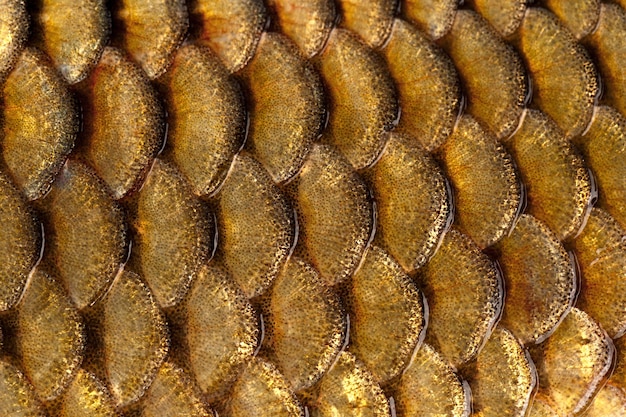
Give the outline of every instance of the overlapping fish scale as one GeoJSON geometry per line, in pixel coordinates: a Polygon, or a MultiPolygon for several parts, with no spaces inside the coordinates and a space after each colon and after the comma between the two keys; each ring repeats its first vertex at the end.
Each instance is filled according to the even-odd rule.
{"type": "Polygon", "coordinates": [[[236,72],[243,68],[253,56],[267,20],[267,11],[262,0],[190,0],[189,9],[192,36],[200,42],[212,48],[230,72],[236,72]]]}
{"type": "Polygon", "coordinates": [[[30,201],[40,198],[49,191],[51,184],[63,165],[74,145],[79,131],[80,117],[76,99],[60,74],[56,70],[45,53],[34,47],[27,47],[20,54],[13,69],[8,75],[2,86],[0,94],[2,101],[2,152],[3,162],[18,187],[30,201]]]}
{"type": "Polygon", "coordinates": [[[247,97],[250,109],[250,121],[247,146],[264,165],[276,183],[288,181],[300,170],[313,143],[319,135],[323,127],[325,111],[324,96],[321,80],[311,63],[305,60],[296,47],[288,38],[279,33],[267,32],[262,36],[254,56],[242,72],[248,91],[247,97]],[[277,113],[281,114],[280,118],[275,117],[277,113]]]}
{"type": "Polygon", "coordinates": [[[255,158],[243,153],[236,157],[229,175],[216,199],[218,233],[218,253],[229,271],[246,296],[250,298],[260,295],[268,289],[284,264],[294,243],[296,230],[293,208],[282,190],[274,184],[269,174],[255,158]]]}
{"type": "Polygon", "coordinates": [[[395,19],[389,40],[381,50],[386,59],[391,75],[394,79],[398,92],[401,109],[401,113],[398,128],[414,136],[427,150],[431,151],[441,145],[450,135],[457,120],[462,104],[460,81],[454,65],[445,52],[433,43],[413,25],[401,19],[395,19]]]}
{"type": "Polygon", "coordinates": [[[184,296],[201,266],[209,259],[215,227],[213,219],[202,202],[195,196],[176,167],[157,158],[153,164],[152,168],[137,196],[137,205],[128,212],[133,216],[134,246],[130,258],[130,263],[139,272],[149,285],[158,303],[164,308],[170,307],[178,303],[184,296]]]}
{"type": "Polygon", "coordinates": [[[584,40],[590,51],[597,60],[597,64],[602,80],[604,88],[603,101],[607,104],[614,106],[626,117],[626,78],[622,69],[626,59],[623,53],[626,43],[626,6],[623,2],[621,6],[615,4],[602,3],[597,29],[584,40]]]}
{"type": "Polygon", "coordinates": [[[305,57],[309,58],[319,53],[323,48],[331,31],[335,24],[337,16],[336,6],[334,0],[267,0],[268,7],[273,10],[277,18],[277,24],[281,31],[295,42],[303,53],[305,57]]]}
{"type": "Polygon", "coordinates": [[[189,17],[186,2],[182,0],[121,0],[110,4],[113,19],[114,37],[114,42],[125,49],[142,68],[151,80],[163,74],[172,63],[174,53],[184,40],[189,24],[189,17]]]}
{"type": "Polygon", "coordinates": [[[562,415],[573,415],[581,413],[589,404],[597,392],[605,382],[610,373],[615,352],[615,348],[611,340],[603,329],[589,315],[574,307],[551,337],[541,344],[534,347],[531,352],[539,375],[539,392],[546,396],[554,405],[555,411],[562,415]]]}
{"type": "Polygon", "coordinates": [[[83,322],[71,300],[59,283],[43,269],[37,268],[31,276],[23,297],[17,308],[17,350],[26,375],[32,383],[39,398],[44,401],[53,400],[61,394],[74,377],[83,359],[85,344],[85,336],[83,322]]]}
{"type": "Polygon", "coordinates": [[[71,159],[65,165],[44,201],[44,211],[46,218],[46,260],[55,265],[60,279],[71,298],[78,308],[82,309],[92,304],[105,293],[123,263],[127,250],[125,217],[121,207],[112,199],[104,183],[89,166],[71,159]]]}
{"type": "Polygon", "coordinates": [[[104,0],[86,0],[74,1],[44,0],[36,3],[32,9],[34,40],[51,58],[57,68],[69,84],[74,84],[83,80],[94,68],[105,46],[108,42],[111,28],[111,19],[104,0]],[[74,21],[81,21],[81,25],[73,25],[74,21]]]}
{"type": "Polygon", "coordinates": [[[596,30],[600,16],[602,4],[601,0],[577,0],[566,2],[561,2],[557,0],[546,0],[544,4],[547,8],[551,10],[574,35],[578,39],[583,38],[596,30]]]}
{"type": "Polygon", "coordinates": [[[599,90],[599,82],[596,68],[588,52],[551,11],[540,7],[530,7],[525,15],[521,25],[515,35],[515,43],[525,62],[532,80],[533,92],[533,103],[552,118],[568,137],[574,137],[584,132],[592,119],[593,109],[599,90]]]}
{"type": "Polygon", "coordinates": [[[393,19],[396,9],[396,0],[362,0],[358,1],[350,0],[338,0],[339,10],[343,18],[341,24],[358,34],[370,47],[375,48],[382,46],[389,36],[393,23],[393,19]]]}
{"type": "Polygon", "coordinates": [[[525,112],[521,125],[514,135],[506,141],[505,145],[514,158],[526,188],[527,212],[546,223],[561,241],[570,239],[579,233],[591,207],[591,199],[595,197],[594,183],[585,162],[573,144],[564,135],[552,119],[540,111],[529,109],[525,112]]]}
{"type": "Polygon", "coordinates": [[[0,297],[0,311],[5,311],[15,306],[19,300],[26,284],[28,277],[38,258],[38,242],[41,238],[39,228],[33,211],[27,204],[25,200],[6,173],[0,172],[0,220],[3,232],[0,241],[0,280],[1,284],[0,297]]]}
{"type": "Polygon", "coordinates": [[[280,370],[291,388],[296,392],[310,387],[321,378],[334,362],[343,344],[347,327],[345,315],[339,298],[334,290],[325,285],[322,279],[312,266],[297,257],[292,257],[283,268],[281,273],[275,281],[270,294],[267,308],[263,309],[266,331],[264,343],[271,351],[269,356],[280,370]]]}
{"type": "Polygon", "coordinates": [[[198,386],[210,402],[225,396],[245,364],[254,354],[261,336],[256,312],[242,291],[222,267],[213,261],[201,269],[195,282],[181,308],[182,321],[181,330],[184,335],[184,354],[198,386]]]}
{"type": "Polygon", "coordinates": [[[140,188],[162,143],[165,126],[162,102],[144,71],[131,61],[126,51],[116,48],[107,46],[87,81],[80,86],[81,102],[83,109],[83,130],[80,151],[95,169],[97,173],[106,183],[115,199],[119,199],[140,188]]]}
{"type": "Polygon", "coordinates": [[[454,21],[459,2],[456,0],[401,0],[401,6],[402,10],[407,19],[415,24],[429,37],[434,40],[438,39],[446,34],[450,29],[454,21]]]}
{"type": "Polygon", "coordinates": [[[626,193],[626,186],[623,181],[623,173],[626,168],[626,118],[613,107],[603,105],[596,107],[593,121],[587,132],[575,140],[585,158],[587,165],[592,171],[599,190],[598,205],[610,212],[622,226],[626,228],[626,207],[623,203],[626,193]]]}
{"type": "Polygon", "coordinates": [[[572,246],[577,257],[581,278],[581,293],[578,298],[577,305],[597,321],[612,338],[621,337],[626,331],[626,299],[622,298],[626,281],[626,233],[608,212],[599,208],[594,208],[591,212],[586,227],[574,241],[572,246]]]}
{"type": "Polygon", "coordinates": [[[479,13],[499,32],[502,37],[509,37],[515,32],[521,23],[527,8],[527,0],[469,0],[472,7],[479,13]]]}
{"type": "Polygon", "coordinates": [[[385,62],[379,54],[360,40],[356,34],[349,30],[337,27],[331,33],[324,49],[316,60],[317,65],[327,89],[329,117],[323,140],[336,146],[357,170],[370,166],[380,155],[386,142],[386,133],[394,127],[397,122],[399,108],[396,88],[385,62]]]}
{"type": "Polygon", "coordinates": [[[534,344],[546,339],[553,332],[568,313],[576,297],[577,287],[577,279],[572,261],[562,245],[545,224],[527,213],[520,217],[514,230],[497,245],[500,255],[498,259],[505,281],[506,299],[501,323],[508,328],[525,344],[534,344]]]}
{"type": "Polygon", "coordinates": [[[235,155],[242,146],[246,138],[246,112],[244,99],[240,86],[217,57],[208,47],[194,43],[190,43],[178,48],[171,69],[160,78],[159,82],[162,86],[165,104],[168,114],[168,128],[164,154],[175,162],[197,195],[202,196],[214,194],[224,182],[235,155]]]}
{"type": "Polygon", "coordinates": [[[483,124],[500,139],[510,136],[518,126],[527,94],[527,77],[519,54],[499,37],[496,31],[478,14],[469,10],[458,10],[454,23],[449,33],[439,41],[454,62],[465,89],[467,101],[467,111],[483,124]]]}
{"type": "Polygon", "coordinates": [[[3,360],[0,364],[0,411],[4,414],[19,417],[46,417],[44,409],[31,384],[21,371],[13,365],[3,360]]]}
{"type": "Polygon", "coordinates": [[[103,382],[90,372],[80,369],[69,386],[60,399],[57,412],[59,417],[116,417],[115,407],[111,395],[103,382]]]}
{"type": "Polygon", "coordinates": [[[30,25],[30,18],[26,8],[26,4],[25,0],[3,0],[1,4],[0,21],[4,22],[0,29],[0,38],[5,39],[0,46],[0,80],[4,80],[12,68],[26,42],[30,25]]]}

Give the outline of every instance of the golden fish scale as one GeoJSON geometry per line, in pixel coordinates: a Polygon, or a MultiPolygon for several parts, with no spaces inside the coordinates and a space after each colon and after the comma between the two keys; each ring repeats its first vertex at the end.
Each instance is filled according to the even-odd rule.
{"type": "Polygon", "coordinates": [[[626,115],[623,103],[626,25],[603,26],[609,21],[626,22],[626,3],[606,0],[543,1],[531,6],[520,0],[472,0],[459,7],[455,1],[409,0],[79,0],[70,20],[63,0],[0,0],[0,176],[7,184],[0,188],[0,286],[12,299],[0,306],[0,416],[400,416],[619,416],[626,410],[626,297],[620,295],[626,283],[626,189],[621,174],[626,168],[626,115]],[[86,188],[63,177],[81,163],[101,186],[86,188]],[[68,253],[83,277],[69,287],[58,257],[68,253]],[[109,230],[102,207],[125,223],[115,236],[96,236],[109,230]],[[101,172],[138,181],[118,193],[101,172]],[[93,252],[112,239],[123,240],[126,254],[93,252]],[[158,189],[151,183],[165,165],[177,180],[158,189]],[[198,51],[209,66],[180,58],[187,51],[198,51]],[[77,305],[76,284],[95,294],[77,305]],[[97,83],[103,65],[119,75],[97,83]],[[399,48],[395,47],[400,31],[414,35],[399,48]],[[150,146],[138,146],[147,136],[141,124],[150,124],[150,146]],[[551,129],[533,129],[532,120],[547,121],[551,129]],[[93,114],[113,115],[95,127],[93,114]],[[575,219],[566,231],[558,225],[562,218],[575,219]],[[98,148],[114,162],[92,157],[98,148]],[[206,279],[207,271],[219,271],[219,279],[206,279]],[[41,291],[41,276],[54,291],[41,291]],[[147,233],[151,239],[149,257],[144,248],[147,233]],[[41,187],[34,192],[23,176],[41,187]],[[50,215],[51,207],[71,214],[50,215]],[[471,16],[476,31],[463,23],[471,16]],[[146,216],[146,194],[153,200],[146,216]],[[80,77],[66,76],[79,67],[80,77]],[[294,276],[293,264],[305,272],[294,276]],[[162,286],[176,296],[164,297],[162,286]]]}

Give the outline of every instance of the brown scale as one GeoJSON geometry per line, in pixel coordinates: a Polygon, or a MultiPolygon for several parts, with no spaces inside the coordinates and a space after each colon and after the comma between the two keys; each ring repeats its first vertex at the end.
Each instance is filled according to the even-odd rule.
{"type": "Polygon", "coordinates": [[[100,301],[102,312],[99,318],[102,334],[101,346],[104,370],[109,388],[117,407],[127,407],[142,397],[154,379],[167,354],[169,347],[168,331],[164,316],[149,288],[139,276],[129,271],[120,271],[105,298],[100,301]]]}
{"type": "Polygon", "coordinates": [[[80,88],[83,108],[84,128],[81,150],[99,175],[107,184],[114,198],[119,199],[140,187],[158,150],[162,145],[164,129],[164,112],[162,104],[144,72],[128,59],[124,51],[111,47],[106,47],[99,62],[89,77],[80,88]]]}
{"type": "Polygon", "coordinates": [[[532,406],[530,409],[529,417],[559,417],[552,404],[549,399],[540,394],[536,394],[533,399],[532,406]]]}
{"type": "Polygon", "coordinates": [[[483,417],[492,416],[511,417],[515,416],[524,417],[530,405],[537,383],[537,375],[534,365],[527,352],[512,333],[502,327],[497,327],[487,341],[474,363],[464,370],[472,390],[474,415],[483,417]]]}
{"type": "Polygon", "coordinates": [[[275,14],[280,31],[290,38],[296,43],[306,58],[310,58],[317,54],[322,50],[335,23],[337,16],[336,8],[334,0],[267,0],[267,4],[275,14]]]}
{"type": "Polygon", "coordinates": [[[243,145],[246,133],[246,114],[243,94],[239,85],[213,52],[205,46],[194,44],[186,44],[177,50],[171,69],[158,80],[162,88],[168,117],[168,127],[164,154],[173,160],[192,187],[194,193],[200,196],[213,195],[223,183],[235,155],[243,145]]]}
{"type": "Polygon", "coordinates": [[[220,410],[220,415],[228,417],[246,417],[252,415],[256,415],[260,417],[304,417],[304,410],[280,373],[273,364],[253,357],[246,365],[244,370],[234,384],[224,410],[220,410]]]}
{"type": "Polygon", "coordinates": [[[4,311],[13,307],[18,302],[26,284],[29,273],[34,266],[39,257],[40,233],[40,228],[32,210],[12,182],[4,173],[0,171],[0,224],[2,224],[2,236],[0,243],[0,311],[4,311]]]}
{"type": "Polygon", "coordinates": [[[568,313],[575,299],[577,290],[577,279],[571,258],[557,238],[544,223],[527,214],[523,214],[519,219],[513,231],[496,245],[499,254],[498,261],[505,281],[506,297],[501,325],[512,331],[524,344],[536,344],[544,340],[556,329],[560,322],[568,313]]]}
{"type": "Polygon", "coordinates": [[[575,0],[566,2],[562,2],[557,0],[543,0],[545,6],[553,12],[573,34],[577,39],[581,39],[595,31],[597,27],[602,5],[601,0],[575,0]]]}
{"type": "Polygon", "coordinates": [[[326,283],[332,285],[345,281],[356,270],[373,234],[374,209],[367,186],[341,154],[331,146],[323,145],[315,145],[293,185],[294,204],[297,210],[299,229],[298,243],[301,249],[306,251],[311,262],[326,283]]]}
{"type": "Polygon", "coordinates": [[[188,295],[177,312],[178,318],[170,323],[180,324],[180,328],[174,332],[174,340],[177,332],[182,332],[178,355],[182,357],[182,362],[188,364],[194,380],[206,399],[213,403],[224,399],[234,381],[240,373],[245,364],[251,360],[262,337],[257,318],[257,314],[243,293],[224,269],[213,260],[209,265],[202,267],[188,295]]]}
{"type": "Polygon", "coordinates": [[[469,417],[471,409],[471,393],[467,386],[463,385],[462,381],[455,373],[447,361],[434,349],[430,345],[424,344],[417,352],[408,368],[404,371],[394,392],[394,396],[396,403],[396,410],[399,417],[426,417],[434,413],[456,417],[469,417]]]}
{"type": "Polygon", "coordinates": [[[202,43],[210,47],[220,58],[230,72],[236,72],[243,68],[253,56],[267,20],[267,12],[262,0],[189,0],[189,13],[192,26],[192,37],[202,43]]]}
{"type": "Polygon", "coordinates": [[[436,40],[445,35],[452,27],[457,10],[458,4],[458,0],[401,0],[401,8],[408,20],[416,24],[419,29],[432,39],[436,40]]]}
{"type": "Polygon", "coordinates": [[[395,81],[402,109],[398,129],[411,133],[429,151],[434,150],[446,140],[452,131],[461,109],[461,93],[458,75],[450,58],[415,27],[409,23],[396,18],[389,40],[382,49],[390,72],[395,81]]]}
{"type": "Polygon", "coordinates": [[[626,36],[626,6],[623,2],[621,7],[613,4],[602,4],[597,29],[584,40],[589,47],[590,53],[596,57],[596,63],[601,75],[604,88],[603,100],[618,109],[626,117],[626,80],[623,69],[626,62],[623,51],[626,46],[625,40],[626,36]]]}
{"type": "Polygon", "coordinates": [[[97,63],[109,38],[111,27],[110,14],[106,7],[104,0],[85,0],[78,2],[71,0],[36,0],[29,3],[33,25],[34,42],[49,55],[57,69],[69,84],[74,84],[83,80],[93,69],[97,63]]]}
{"type": "Polygon", "coordinates": [[[547,397],[553,404],[555,410],[561,415],[575,415],[584,410],[610,374],[615,349],[611,340],[603,329],[583,311],[573,308],[550,338],[541,344],[532,349],[531,353],[539,375],[539,392],[547,397]]]}
{"type": "Polygon", "coordinates": [[[184,296],[200,267],[209,259],[212,248],[215,229],[214,219],[205,206],[193,193],[176,167],[157,158],[141,189],[136,196],[136,203],[131,210],[134,248],[133,246],[129,263],[146,281],[160,306],[166,308],[177,304],[184,296]]]}
{"type": "Polygon", "coordinates": [[[320,382],[318,392],[310,408],[310,416],[315,417],[324,417],[360,415],[375,417],[387,417],[391,415],[390,406],[384,393],[367,368],[350,353],[343,351],[329,371],[325,375],[320,382]]]}
{"type": "Polygon", "coordinates": [[[322,139],[325,143],[331,143],[337,147],[356,169],[362,169],[372,164],[380,154],[385,144],[385,137],[384,133],[392,129],[397,121],[398,111],[397,93],[392,79],[381,56],[361,42],[355,34],[345,29],[334,29],[331,33],[327,44],[323,51],[315,60],[324,81],[329,98],[329,118],[328,125],[322,139]]]}
{"type": "Polygon", "coordinates": [[[268,351],[268,356],[283,375],[291,389],[296,392],[309,388],[321,378],[334,362],[342,346],[347,326],[344,310],[339,298],[333,289],[325,286],[321,278],[312,266],[294,255],[289,260],[276,279],[268,295],[267,307],[263,309],[266,335],[263,344],[268,351]]]}
{"type": "Polygon", "coordinates": [[[184,0],[113,0],[109,6],[112,12],[114,33],[113,41],[115,45],[125,49],[150,79],[154,79],[163,74],[172,63],[174,53],[184,40],[189,24],[189,20],[187,6],[184,0]]]}
{"type": "Polygon", "coordinates": [[[61,76],[54,68],[46,55],[35,48],[29,47],[23,50],[13,69],[2,86],[2,155],[7,168],[18,187],[29,200],[34,200],[43,196],[48,190],[74,145],[79,129],[79,115],[76,101],[61,76]],[[30,144],[25,148],[24,143],[30,144]]]}
{"type": "Polygon", "coordinates": [[[405,134],[391,133],[386,147],[376,164],[364,172],[364,177],[368,180],[376,202],[377,215],[376,230],[377,238],[404,269],[408,272],[412,272],[421,267],[434,255],[452,221],[453,210],[452,197],[447,180],[437,162],[421,148],[414,137],[405,134]],[[402,217],[396,214],[403,213],[402,217]]]}
{"type": "Polygon", "coordinates": [[[101,297],[117,274],[127,253],[126,230],[125,218],[122,209],[111,197],[106,186],[90,167],[74,160],[69,160],[64,167],[54,183],[51,191],[43,201],[43,212],[46,218],[46,260],[55,266],[60,279],[73,302],[80,309],[90,306],[101,297]]]}
{"type": "Polygon", "coordinates": [[[153,383],[142,400],[143,404],[141,415],[143,417],[206,417],[213,416],[213,412],[204,402],[201,397],[200,393],[189,376],[180,368],[169,362],[164,362],[161,366],[153,383]]]}
{"type": "Polygon", "coordinates": [[[20,370],[10,363],[0,359],[0,412],[5,415],[10,415],[40,417],[47,417],[43,407],[34,391],[34,389],[28,380],[20,370]]]}
{"type": "Polygon", "coordinates": [[[512,228],[521,208],[522,200],[522,190],[519,180],[519,176],[511,156],[492,134],[482,128],[480,124],[470,115],[463,115],[450,137],[437,151],[437,155],[443,167],[444,171],[454,190],[455,222],[461,231],[468,235],[483,249],[501,240],[512,228]]]}
{"type": "Polygon", "coordinates": [[[371,245],[361,266],[348,284],[349,292],[347,296],[350,318],[350,351],[367,366],[377,382],[384,384],[401,374],[410,364],[414,353],[421,347],[427,322],[427,309],[424,305],[422,295],[413,281],[392,258],[389,254],[379,247],[371,245]]]}
{"type": "Polygon", "coordinates": [[[609,213],[599,208],[594,208],[583,231],[574,241],[572,245],[577,258],[581,274],[581,292],[576,304],[599,323],[612,339],[620,337],[626,332],[626,318],[624,314],[626,306],[626,233],[609,213]]]}
{"type": "Polygon", "coordinates": [[[83,359],[85,339],[84,326],[77,310],[61,286],[54,278],[38,267],[33,273],[17,310],[17,350],[25,374],[32,383],[39,398],[43,401],[52,401],[61,394],[74,377],[83,359]]]}
{"type": "Polygon", "coordinates": [[[5,78],[11,70],[21,51],[27,39],[29,30],[30,22],[29,16],[26,7],[25,0],[3,0],[0,3],[0,20],[3,24],[0,27],[0,39],[4,39],[0,47],[0,81],[4,81],[5,78]]]}
{"type": "Polygon", "coordinates": [[[602,387],[596,395],[592,402],[585,412],[585,417],[619,417],[626,414],[626,395],[622,389],[611,384],[609,383],[602,387]]]}
{"type": "Polygon", "coordinates": [[[600,206],[608,210],[622,226],[626,228],[626,205],[622,204],[626,196],[626,185],[623,180],[626,170],[626,118],[613,108],[606,106],[598,106],[595,115],[589,130],[584,135],[576,140],[582,150],[587,164],[592,170],[600,190],[598,202],[600,206]]]}
{"type": "Polygon", "coordinates": [[[475,10],[479,13],[498,31],[501,36],[505,38],[509,37],[517,30],[521,23],[527,8],[528,0],[470,0],[469,2],[475,10]]]}
{"type": "Polygon", "coordinates": [[[552,118],[569,138],[579,135],[586,129],[591,120],[599,86],[595,67],[587,52],[577,41],[570,31],[548,10],[537,7],[530,7],[527,11],[520,27],[515,35],[515,44],[524,59],[532,80],[533,92],[533,103],[552,118]]]}
{"type": "Polygon", "coordinates": [[[514,159],[525,187],[528,202],[527,213],[531,214],[546,223],[561,241],[573,238],[578,234],[583,226],[597,192],[594,188],[592,179],[584,161],[575,148],[552,120],[542,112],[528,109],[525,114],[520,128],[505,144],[514,159]]]}
{"type": "Polygon", "coordinates": [[[427,299],[429,311],[429,320],[426,332],[426,341],[445,357],[448,362],[457,367],[473,359],[479,352],[499,320],[504,300],[504,289],[502,279],[494,263],[466,236],[452,228],[446,235],[439,250],[426,266],[418,271],[417,282],[427,299]]]}
{"type": "Polygon", "coordinates": [[[250,155],[242,153],[236,157],[228,177],[217,198],[218,253],[229,272],[248,298],[259,295],[268,289],[284,264],[296,238],[296,228],[293,209],[283,192],[274,184],[268,172],[250,155]]]}
{"type": "Polygon", "coordinates": [[[612,385],[621,388],[622,390],[626,390],[626,337],[622,336],[614,341],[614,344],[616,352],[616,357],[614,363],[614,368],[613,372],[608,381],[612,385]]]}
{"type": "Polygon", "coordinates": [[[112,398],[103,382],[90,372],[80,369],[58,402],[59,404],[57,409],[50,414],[60,417],[113,417],[117,416],[112,398]]]}
{"type": "Polygon", "coordinates": [[[522,61],[517,52],[500,38],[495,30],[478,14],[469,10],[458,10],[454,23],[449,33],[438,41],[453,59],[464,87],[468,102],[467,112],[481,122],[500,139],[510,136],[518,126],[527,94],[527,85],[526,76],[522,61]]]}
{"type": "Polygon", "coordinates": [[[365,43],[372,48],[376,49],[381,47],[389,37],[393,23],[397,0],[338,0],[337,4],[342,18],[341,25],[347,28],[358,34],[365,43]]]}
{"type": "Polygon", "coordinates": [[[247,140],[247,145],[268,171],[276,183],[284,182],[292,178],[301,168],[313,142],[317,139],[323,127],[325,113],[323,88],[320,77],[311,64],[305,60],[293,43],[281,33],[266,32],[261,38],[254,57],[242,71],[242,76],[246,83],[248,92],[247,99],[250,109],[250,123],[247,140]]]}

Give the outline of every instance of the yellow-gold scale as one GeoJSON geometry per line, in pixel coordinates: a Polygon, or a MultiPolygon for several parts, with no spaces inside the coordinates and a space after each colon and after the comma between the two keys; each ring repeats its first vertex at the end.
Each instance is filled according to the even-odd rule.
{"type": "Polygon", "coordinates": [[[626,158],[626,1],[574,0],[352,0],[0,0],[0,417],[173,416],[449,417],[611,417],[626,416],[626,158]]]}

